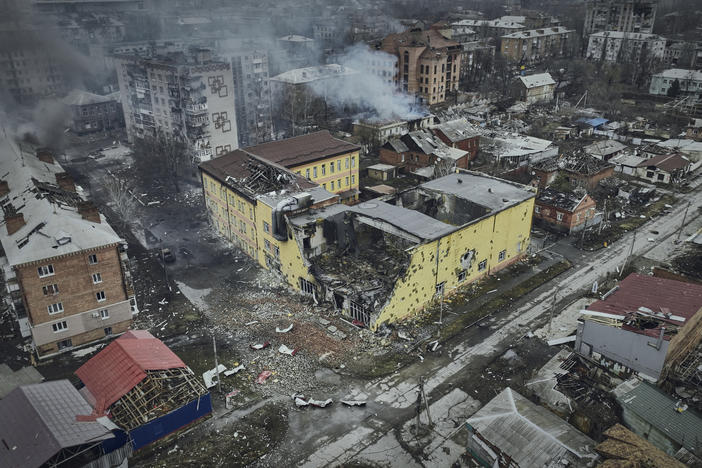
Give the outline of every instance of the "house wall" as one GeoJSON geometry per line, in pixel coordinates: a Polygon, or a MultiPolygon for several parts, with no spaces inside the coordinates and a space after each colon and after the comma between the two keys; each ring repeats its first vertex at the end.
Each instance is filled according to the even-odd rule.
{"type": "Polygon", "coordinates": [[[541,223],[558,231],[568,233],[580,230],[585,227],[586,222],[590,225],[594,225],[594,219],[596,215],[595,210],[596,202],[589,196],[572,212],[535,200],[534,223],[541,223]],[[559,220],[559,214],[562,219],[559,220]]]}
{"type": "Polygon", "coordinates": [[[553,96],[555,87],[555,84],[551,85],[546,85],[529,89],[524,87],[522,84],[521,88],[521,92],[522,100],[530,104],[538,102],[548,102],[553,100],[553,96]]]}
{"type": "Polygon", "coordinates": [[[409,266],[404,276],[397,281],[393,291],[372,325],[374,329],[384,322],[396,322],[415,314],[436,299],[436,285],[444,282],[444,291],[446,296],[458,287],[472,282],[488,274],[493,274],[524,256],[529,245],[534,199],[531,198],[519,204],[469,225],[440,239],[413,247],[410,251],[411,258],[409,266]],[[462,262],[462,255],[472,251],[472,262],[462,262]],[[465,269],[465,279],[459,280],[459,273],[465,269]],[[485,268],[480,270],[479,265],[485,259],[485,268]],[[504,260],[500,260],[500,253],[505,250],[504,260]]]}
{"type": "Polygon", "coordinates": [[[661,373],[669,345],[668,341],[662,340],[660,350],[649,344],[656,344],[657,338],[628,331],[620,328],[599,323],[590,320],[586,320],[578,326],[575,348],[575,352],[591,358],[593,353],[597,353],[610,360],[621,364],[635,371],[657,379],[661,373]]]}
{"type": "Polygon", "coordinates": [[[565,171],[566,178],[575,186],[581,185],[588,190],[594,189],[598,184],[600,180],[610,177],[614,174],[614,165],[592,175],[586,175],[565,171]]]}
{"type": "Polygon", "coordinates": [[[622,415],[623,420],[626,426],[639,436],[648,441],[671,456],[674,456],[681,446],[672,440],[664,433],[653,426],[637,414],[624,407],[622,415]]]}
{"type": "Polygon", "coordinates": [[[467,151],[470,155],[469,161],[475,159],[479,150],[479,142],[480,138],[478,135],[461,140],[457,142],[452,142],[439,128],[432,130],[438,138],[447,145],[465,151],[467,151]]]}
{"type": "Polygon", "coordinates": [[[679,329],[678,333],[672,337],[670,341],[663,371],[661,376],[661,380],[678,364],[686,357],[688,353],[695,349],[702,341],[702,309],[699,309],[695,315],[686,321],[683,327],[679,329]]]}
{"type": "Polygon", "coordinates": [[[14,267],[22,293],[34,342],[40,355],[56,351],[56,343],[63,340],[72,339],[73,346],[85,343],[97,333],[99,338],[104,337],[104,327],[124,322],[131,323],[131,309],[124,280],[120,255],[117,244],[53,258],[42,262],[34,262],[14,267]],[[38,267],[53,265],[54,274],[40,278],[38,272],[38,267]],[[110,317],[104,320],[92,318],[92,313],[107,309],[110,317]],[[55,332],[52,325],[65,321],[68,328],[55,332]],[[44,294],[43,287],[58,286],[58,293],[44,294]],[[48,307],[60,303],[63,310],[55,313],[49,313],[48,307]],[[100,274],[101,283],[93,284],[92,274],[100,274]],[[89,255],[97,255],[98,263],[89,264],[89,255]],[[95,295],[100,292],[105,292],[105,301],[99,301],[95,295]]]}
{"type": "MultiPolygon", "coordinates": [[[[351,190],[358,190],[359,186],[359,169],[360,159],[358,150],[309,163],[291,166],[286,166],[292,171],[316,183],[332,193],[339,193],[351,190]]],[[[358,200],[358,195],[354,195],[352,201],[358,200]]]]}

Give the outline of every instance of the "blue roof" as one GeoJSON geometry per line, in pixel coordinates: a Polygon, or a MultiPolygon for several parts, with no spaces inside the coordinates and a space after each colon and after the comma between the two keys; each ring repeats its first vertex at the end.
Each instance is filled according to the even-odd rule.
{"type": "Polygon", "coordinates": [[[591,119],[581,118],[577,120],[577,122],[581,122],[591,126],[594,128],[596,128],[608,122],[610,122],[606,119],[602,118],[593,118],[591,119]]]}

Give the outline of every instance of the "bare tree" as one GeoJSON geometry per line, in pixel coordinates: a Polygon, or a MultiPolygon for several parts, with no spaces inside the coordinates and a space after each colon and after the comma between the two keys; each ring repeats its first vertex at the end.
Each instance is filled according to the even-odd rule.
{"type": "Polygon", "coordinates": [[[162,132],[158,132],[153,136],[149,136],[137,140],[135,147],[135,157],[136,165],[143,174],[161,177],[172,183],[176,193],[180,192],[180,181],[185,170],[192,165],[193,160],[188,149],[188,145],[183,137],[179,135],[168,135],[162,132]]]}
{"type": "Polygon", "coordinates": [[[133,216],[137,204],[134,197],[131,184],[124,178],[117,176],[113,176],[105,182],[105,187],[110,205],[114,212],[118,215],[119,219],[123,226],[127,225],[127,220],[133,216]]]}

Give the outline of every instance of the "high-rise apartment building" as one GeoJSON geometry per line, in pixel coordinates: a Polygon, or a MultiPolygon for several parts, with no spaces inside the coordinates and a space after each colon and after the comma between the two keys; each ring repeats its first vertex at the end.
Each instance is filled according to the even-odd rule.
{"type": "Polygon", "coordinates": [[[657,0],[587,0],[586,5],[585,20],[583,34],[585,38],[593,33],[604,31],[612,31],[646,33],[652,33],[654,24],[657,5],[657,0]]]}
{"type": "Polygon", "coordinates": [[[186,139],[194,161],[204,161],[238,148],[238,135],[231,63],[213,58],[209,49],[192,48],[187,51],[153,56],[131,55],[115,55],[114,60],[116,66],[128,138],[131,141],[161,132],[167,135],[177,135],[186,139]]]}
{"type": "Polygon", "coordinates": [[[566,57],[572,55],[572,47],[574,31],[563,27],[552,27],[540,29],[516,32],[501,37],[501,54],[512,61],[523,63],[538,63],[550,59],[566,57]]]}
{"type": "Polygon", "coordinates": [[[233,75],[237,126],[240,147],[252,146],[271,140],[273,131],[271,109],[271,95],[269,79],[269,65],[267,49],[261,47],[243,47],[236,50],[223,51],[222,55],[231,61],[233,75]]]}
{"type": "Polygon", "coordinates": [[[459,43],[449,39],[436,29],[424,30],[411,30],[403,33],[390,35],[383,39],[379,49],[397,57],[397,64],[395,81],[400,89],[408,93],[416,95],[419,101],[426,104],[436,104],[444,101],[448,92],[457,90],[461,65],[461,58],[462,50],[459,43]]]}

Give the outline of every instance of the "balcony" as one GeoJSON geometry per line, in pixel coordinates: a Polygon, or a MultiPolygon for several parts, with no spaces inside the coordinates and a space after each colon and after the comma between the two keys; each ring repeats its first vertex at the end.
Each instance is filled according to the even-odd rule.
{"type": "Polygon", "coordinates": [[[206,103],[202,103],[204,104],[187,104],[185,107],[186,114],[195,116],[197,115],[206,114],[208,111],[208,107],[206,103]]]}
{"type": "Polygon", "coordinates": [[[209,124],[209,119],[207,113],[203,114],[193,115],[186,113],[186,118],[185,120],[187,125],[191,127],[201,127],[209,124]]]}

